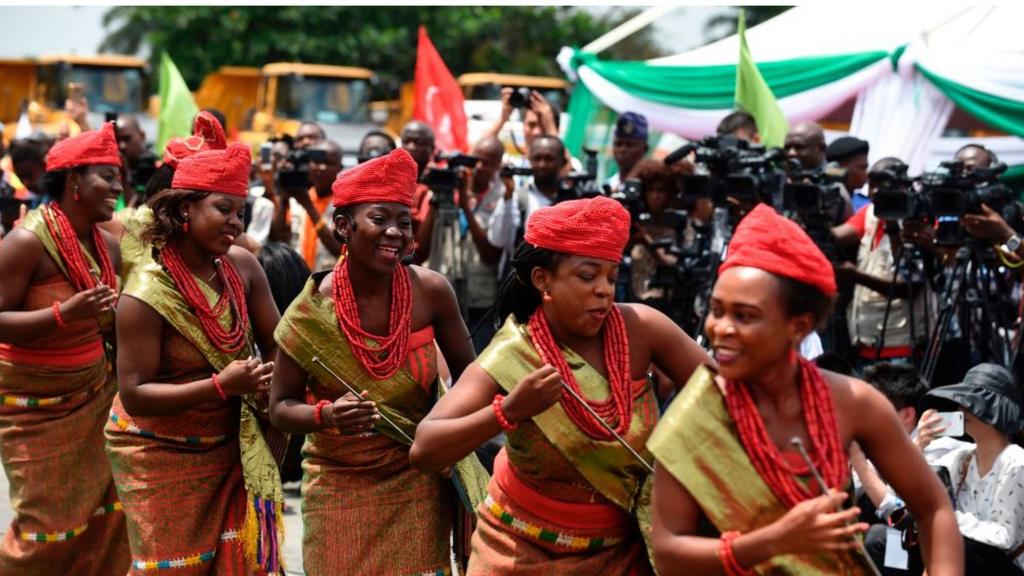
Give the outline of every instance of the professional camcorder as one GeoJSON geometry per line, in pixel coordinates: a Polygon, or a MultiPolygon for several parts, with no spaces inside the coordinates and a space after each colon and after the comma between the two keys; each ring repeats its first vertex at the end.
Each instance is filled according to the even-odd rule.
{"type": "Polygon", "coordinates": [[[431,203],[440,206],[450,207],[454,206],[454,191],[460,187],[462,170],[469,168],[473,168],[480,162],[478,157],[457,152],[448,154],[440,154],[435,157],[435,161],[439,163],[444,162],[447,166],[443,168],[433,167],[424,175],[423,183],[432,190],[431,203]]]}
{"type": "Polygon", "coordinates": [[[710,198],[716,206],[724,206],[729,198],[752,202],[762,201],[774,205],[776,197],[781,191],[786,175],[777,167],[783,156],[782,150],[775,148],[766,150],[763,146],[750,144],[745,140],[730,136],[710,136],[697,143],[688,144],[668,155],[664,160],[667,165],[683,159],[691,153],[695,153],[697,163],[705,168],[705,174],[684,174],[682,185],[685,196],[690,199],[710,198]]]}

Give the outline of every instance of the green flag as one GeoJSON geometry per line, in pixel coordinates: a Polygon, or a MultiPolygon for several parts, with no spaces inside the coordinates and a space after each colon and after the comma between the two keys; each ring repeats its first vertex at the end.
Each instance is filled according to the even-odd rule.
{"type": "Polygon", "coordinates": [[[739,14],[738,31],[740,46],[740,55],[736,75],[735,103],[737,107],[753,115],[756,121],[760,135],[761,143],[767,146],[782,146],[788,129],[788,123],[773,94],[757,67],[746,41],[745,34],[745,12],[741,9],[739,14]]]}
{"type": "Polygon", "coordinates": [[[191,134],[193,120],[199,111],[192,94],[177,68],[167,53],[163,51],[161,58],[159,81],[159,87],[160,109],[155,147],[157,154],[162,154],[168,140],[174,137],[185,137],[191,134]]]}

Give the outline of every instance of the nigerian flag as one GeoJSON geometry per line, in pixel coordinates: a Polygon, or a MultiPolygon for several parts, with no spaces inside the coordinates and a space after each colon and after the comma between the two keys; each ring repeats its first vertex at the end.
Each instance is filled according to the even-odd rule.
{"type": "Polygon", "coordinates": [[[185,137],[191,134],[193,120],[199,111],[192,94],[174,63],[167,53],[162,52],[159,76],[159,89],[160,107],[155,150],[157,154],[162,154],[167,141],[174,137],[185,137]]]}
{"type": "Polygon", "coordinates": [[[745,37],[745,11],[741,9],[739,14],[738,31],[740,50],[739,64],[736,69],[735,103],[741,109],[753,115],[756,121],[760,135],[761,143],[769,147],[775,146],[782,147],[788,128],[788,123],[771,90],[761,74],[752,56],[745,37]]]}

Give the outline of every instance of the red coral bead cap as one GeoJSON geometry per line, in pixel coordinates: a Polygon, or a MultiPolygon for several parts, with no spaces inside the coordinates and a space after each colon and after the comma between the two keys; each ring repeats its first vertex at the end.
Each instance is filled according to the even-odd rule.
{"type": "Polygon", "coordinates": [[[779,214],[768,205],[760,204],[747,214],[737,227],[729,245],[726,260],[719,266],[719,274],[733,267],[752,267],[814,286],[827,296],[832,297],[837,291],[835,276],[832,264],[799,225],[779,214]]]}
{"type": "Polygon", "coordinates": [[[223,150],[210,150],[196,153],[179,161],[172,183],[172,188],[177,189],[202,191],[228,194],[245,198],[248,194],[249,178],[252,156],[249,146],[241,143],[236,143],[223,150]]]}
{"type": "Polygon", "coordinates": [[[339,174],[332,186],[333,206],[338,207],[367,203],[396,203],[412,207],[413,197],[417,184],[418,168],[412,156],[403,148],[398,148],[386,155],[375,158],[339,174]]]}
{"type": "Polygon", "coordinates": [[[122,163],[120,152],[115,133],[113,122],[107,122],[100,129],[81,133],[76,136],[67,138],[56,143],[49,151],[46,157],[46,171],[54,171],[89,165],[112,165],[120,167],[122,163]]]}
{"type": "Polygon", "coordinates": [[[202,151],[211,150],[222,150],[227,148],[227,142],[225,132],[219,121],[210,112],[202,111],[196,116],[193,126],[193,134],[187,138],[176,137],[169,140],[165,146],[163,162],[175,168],[182,159],[202,151]]]}
{"type": "Polygon", "coordinates": [[[624,249],[629,239],[630,213],[618,202],[606,197],[599,196],[595,198],[566,201],[536,210],[529,218],[524,238],[528,242],[538,247],[564,253],[607,260],[617,263],[621,261],[624,249]]]}

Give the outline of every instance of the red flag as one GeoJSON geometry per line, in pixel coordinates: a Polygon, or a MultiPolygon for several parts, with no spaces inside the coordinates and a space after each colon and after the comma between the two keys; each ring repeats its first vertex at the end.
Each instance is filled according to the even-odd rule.
{"type": "Polygon", "coordinates": [[[468,151],[467,132],[467,121],[464,109],[464,100],[461,89],[443,61],[427,34],[425,27],[420,26],[419,31],[416,68],[415,73],[415,100],[413,118],[424,122],[432,127],[435,133],[437,148],[447,151],[468,151]]]}

